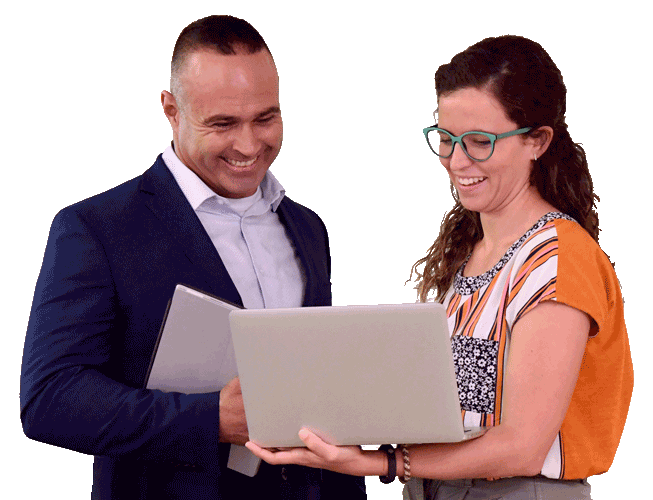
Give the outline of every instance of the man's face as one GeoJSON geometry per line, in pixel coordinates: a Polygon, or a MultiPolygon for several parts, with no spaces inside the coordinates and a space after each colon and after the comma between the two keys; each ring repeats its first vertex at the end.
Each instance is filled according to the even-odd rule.
{"type": "Polygon", "coordinates": [[[180,160],[195,173],[216,193],[227,198],[239,198],[254,195],[266,172],[278,154],[282,143],[282,123],[279,101],[278,75],[272,58],[268,51],[264,49],[254,54],[223,55],[209,50],[202,50],[189,54],[179,74],[180,92],[176,96],[164,91],[161,96],[164,111],[172,126],[175,151],[180,160]]]}

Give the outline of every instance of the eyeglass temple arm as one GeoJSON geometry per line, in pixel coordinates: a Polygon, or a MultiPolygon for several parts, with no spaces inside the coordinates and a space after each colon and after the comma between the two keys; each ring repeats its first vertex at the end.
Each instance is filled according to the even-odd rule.
{"type": "Polygon", "coordinates": [[[531,130],[533,128],[531,127],[525,127],[514,131],[508,132],[502,134],[496,135],[496,140],[503,138],[521,134],[525,133],[531,130]]]}

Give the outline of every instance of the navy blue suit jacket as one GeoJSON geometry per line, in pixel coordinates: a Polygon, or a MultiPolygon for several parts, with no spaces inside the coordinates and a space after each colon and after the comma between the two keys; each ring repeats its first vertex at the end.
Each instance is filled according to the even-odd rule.
{"type": "MultiPolygon", "coordinates": [[[[26,338],[21,375],[21,420],[27,437],[95,456],[92,499],[206,499],[251,498],[290,499],[365,498],[363,479],[295,466],[275,467],[262,463],[259,473],[252,479],[226,468],[229,445],[219,443],[219,392],[187,395],[142,389],[163,316],[176,284],[183,283],[240,305],[242,301],[212,242],[160,156],[144,174],[113,189],[61,210],[53,221],[35,294],[26,338]]],[[[285,197],[276,210],[296,249],[306,276],[304,306],[331,305],[330,260],[326,229],[317,214],[285,197]]]]}

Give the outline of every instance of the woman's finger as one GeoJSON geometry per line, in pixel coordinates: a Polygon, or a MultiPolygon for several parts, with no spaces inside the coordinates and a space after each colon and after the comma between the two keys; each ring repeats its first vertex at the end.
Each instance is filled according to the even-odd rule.
{"type": "Polygon", "coordinates": [[[338,453],[338,447],[329,444],[324,441],[314,433],[303,427],[299,432],[299,437],[306,445],[309,450],[319,457],[328,461],[335,459],[338,453]]]}

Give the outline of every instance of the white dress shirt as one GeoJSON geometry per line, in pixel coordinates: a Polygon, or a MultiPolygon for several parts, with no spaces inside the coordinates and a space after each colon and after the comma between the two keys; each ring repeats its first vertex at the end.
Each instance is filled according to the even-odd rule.
{"type": "Polygon", "coordinates": [[[249,197],[237,199],[226,198],[216,194],[192,171],[181,162],[170,145],[163,153],[162,157],[213,243],[239,293],[246,308],[302,307],[305,284],[305,278],[300,260],[289,237],[276,212],[285,192],[272,173],[268,171],[255,194],[249,197]]]}

